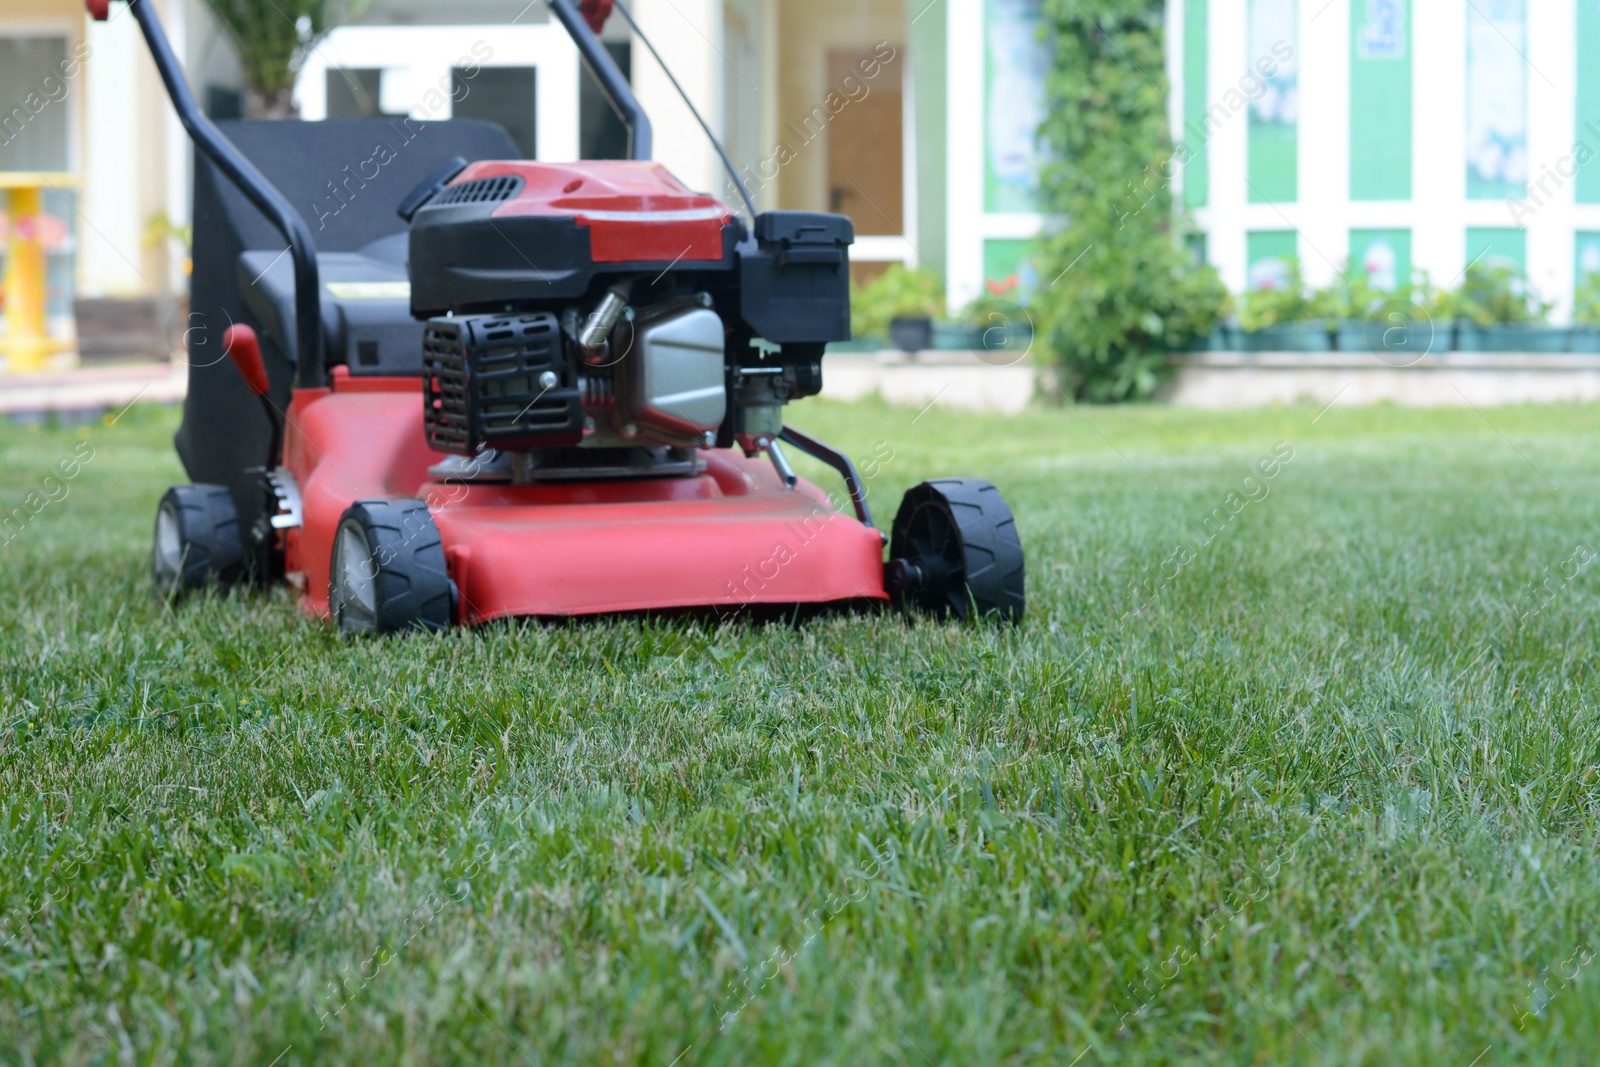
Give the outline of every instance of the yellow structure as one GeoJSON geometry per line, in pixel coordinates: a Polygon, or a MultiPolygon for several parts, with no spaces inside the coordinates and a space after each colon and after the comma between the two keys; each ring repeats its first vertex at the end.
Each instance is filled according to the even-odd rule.
{"type": "Polygon", "coordinates": [[[59,189],[77,184],[72,174],[32,172],[0,172],[0,188],[8,192],[8,240],[4,281],[6,333],[0,340],[0,348],[12,373],[27,373],[45,370],[50,354],[71,347],[71,343],[48,337],[46,329],[46,254],[41,230],[43,190],[47,187],[59,189]]]}

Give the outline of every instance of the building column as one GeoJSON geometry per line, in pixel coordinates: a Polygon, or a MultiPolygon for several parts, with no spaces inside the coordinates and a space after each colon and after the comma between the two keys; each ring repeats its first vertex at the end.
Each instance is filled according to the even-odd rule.
{"type": "Polygon", "coordinates": [[[1413,11],[1413,259],[1414,265],[1429,272],[1433,284],[1444,289],[1456,286],[1466,266],[1465,221],[1467,214],[1465,162],[1466,11],[1466,4],[1415,4],[1413,11]]]}
{"type": "MultiPolygon", "coordinates": [[[[1350,36],[1352,0],[1333,0],[1327,3],[1301,2],[1299,36],[1300,121],[1298,143],[1298,211],[1289,214],[1299,219],[1301,264],[1308,283],[1317,287],[1332,284],[1347,268],[1349,255],[1350,197],[1350,36]]],[[[1252,64],[1262,57],[1251,56],[1252,64]]]]}
{"type": "Polygon", "coordinates": [[[1554,319],[1565,324],[1570,318],[1574,285],[1576,205],[1573,150],[1576,127],[1577,50],[1574,43],[1577,21],[1576,0],[1529,0],[1528,9],[1529,203],[1536,195],[1544,205],[1523,219],[1527,232],[1527,264],[1530,283],[1543,298],[1555,300],[1554,319]]]}
{"type": "Polygon", "coordinates": [[[85,40],[89,50],[80,72],[82,151],[75,165],[81,177],[78,270],[80,296],[121,296],[146,292],[151,286],[142,265],[142,159],[150,155],[141,137],[141,102],[149,59],[141,57],[145,44],[134,19],[125,16],[103,23],[88,21],[85,40]]]}
{"type": "MultiPolygon", "coordinates": [[[[725,115],[724,94],[737,92],[755,94],[776,93],[776,72],[737,65],[725,52],[721,0],[640,0],[630,9],[701,114],[720,137],[725,115]]],[[[654,135],[654,156],[690,188],[720,195],[727,184],[725,173],[713,147],[659,65],[642,42],[634,40],[632,82],[636,93],[652,120],[654,135]]]]}
{"type": "MultiPolygon", "coordinates": [[[[1248,106],[1236,112],[1219,111],[1220,121],[1207,123],[1210,175],[1208,255],[1230,292],[1245,291],[1248,279],[1246,232],[1248,181],[1248,106]]],[[[1210,0],[1208,7],[1208,108],[1216,108],[1228,95],[1239,96],[1241,79],[1249,67],[1247,0],[1210,0]]]]}
{"type": "Polygon", "coordinates": [[[947,300],[954,309],[983,293],[983,233],[985,128],[984,105],[984,23],[981,3],[945,3],[946,39],[955,45],[948,50],[946,94],[946,262],[947,300]]]}

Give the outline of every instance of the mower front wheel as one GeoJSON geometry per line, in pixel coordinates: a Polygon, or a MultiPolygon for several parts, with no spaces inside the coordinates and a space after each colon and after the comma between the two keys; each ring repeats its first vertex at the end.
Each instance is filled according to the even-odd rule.
{"type": "Polygon", "coordinates": [[[330,572],[329,602],[333,621],[341,632],[349,634],[387,634],[413,629],[440,631],[451,626],[453,596],[440,534],[425,504],[413,499],[381,500],[357,501],[343,512],[333,545],[330,572]]]}
{"type": "Polygon", "coordinates": [[[228,487],[210,484],[188,484],[170,487],[160,502],[153,535],[152,570],[157,592],[165,598],[177,598],[213,583],[225,591],[236,583],[244,571],[245,559],[236,507],[228,487]]]}
{"type": "Polygon", "coordinates": [[[1011,510],[992,483],[975,479],[941,479],[922,483],[907,492],[891,528],[890,559],[885,566],[885,586],[901,608],[918,608],[936,617],[989,617],[1004,622],[1019,622],[1025,610],[1024,557],[1011,510]]]}

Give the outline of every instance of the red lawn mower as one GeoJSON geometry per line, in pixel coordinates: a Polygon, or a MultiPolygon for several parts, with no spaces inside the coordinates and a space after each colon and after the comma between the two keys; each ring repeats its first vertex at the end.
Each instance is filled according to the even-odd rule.
{"type": "MultiPolygon", "coordinates": [[[[864,484],[848,457],[783,422],[785,404],[820,392],[826,343],[849,338],[849,218],[831,214],[756,210],[736,176],[752,222],[713,197],[693,192],[650,158],[650,123],[596,35],[612,0],[547,0],[629,133],[631,159],[560,164],[526,161],[500,126],[468,120],[211,121],[197,107],[149,0],[129,0],[171,99],[196,148],[193,276],[188,324],[190,384],[176,446],[193,483],[169,488],[158,509],[152,558],[157,589],[170,597],[214,583],[290,581],[307,611],[353,634],[439,629],[500,619],[687,610],[720,613],[899,604],[943,615],[1022,617],[1025,563],[1011,512],[992,484],[963,478],[925,482],[907,493],[887,537],[873,525],[864,484]],[[789,448],[838,470],[849,492],[848,514],[790,468],[789,448]]],[[[109,0],[89,0],[90,12],[104,19],[109,0]]]]}

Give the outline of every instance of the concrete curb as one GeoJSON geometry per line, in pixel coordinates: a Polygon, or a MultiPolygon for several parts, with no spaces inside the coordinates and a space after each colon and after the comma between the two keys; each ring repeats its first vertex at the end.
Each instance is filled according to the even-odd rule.
{"type": "Polygon", "coordinates": [[[53,412],[77,412],[99,409],[116,411],[137,401],[149,403],[177,403],[186,395],[188,368],[184,363],[157,363],[87,368],[34,375],[0,377],[0,414],[11,415],[53,412]]]}
{"type": "Polygon", "coordinates": [[[826,355],[823,365],[824,397],[846,401],[878,394],[887,402],[921,407],[935,404],[960,410],[1017,413],[1026,408],[1034,396],[1037,368],[1019,353],[1006,351],[988,352],[930,351],[909,357],[899,351],[871,354],[841,353],[826,355]]]}
{"type": "Polygon", "coordinates": [[[1158,391],[1157,400],[1179,406],[1215,409],[1250,407],[1294,402],[1364,404],[1383,402],[1418,407],[1600,401],[1600,354],[1461,353],[1430,354],[1407,366],[1394,366],[1369,353],[1261,353],[1209,352],[1172,356],[1175,376],[1158,391]]]}

